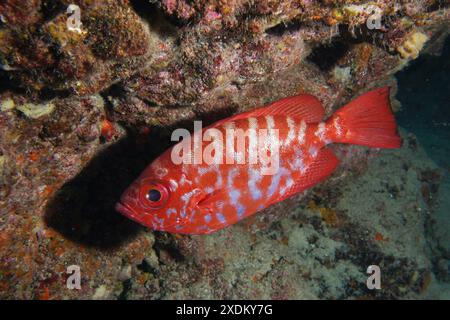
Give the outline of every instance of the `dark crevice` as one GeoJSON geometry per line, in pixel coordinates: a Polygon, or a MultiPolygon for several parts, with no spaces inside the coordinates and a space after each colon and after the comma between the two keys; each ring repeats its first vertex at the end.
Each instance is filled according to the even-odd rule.
{"type": "Polygon", "coordinates": [[[347,42],[335,41],[330,44],[321,45],[315,48],[308,57],[307,59],[318,66],[320,70],[324,71],[328,71],[336,64],[339,59],[341,59],[350,48],[350,46],[347,42]]]}
{"type": "MultiPolygon", "coordinates": [[[[145,98],[141,98],[142,101],[150,108],[152,108],[159,107],[157,103],[152,100],[150,100],[145,98]]],[[[170,106],[170,108],[182,108],[185,106],[179,105],[174,105],[170,106]]]]}
{"type": "Polygon", "coordinates": [[[449,4],[448,0],[438,0],[432,4],[427,8],[427,12],[431,12],[443,9],[444,8],[449,8],[450,4],[449,4]]]}
{"type": "Polygon", "coordinates": [[[137,265],[137,269],[145,273],[149,273],[155,275],[156,277],[159,273],[159,270],[153,267],[149,264],[147,263],[145,259],[144,259],[141,264],[137,265]]]}
{"type": "Polygon", "coordinates": [[[143,19],[148,22],[152,29],[162,35],[173,36],[177,34],[177,29],[183,25],[179,20],[172,17],[167,17],[158,5],[149,1],[131,0],[130,2],[132,7],[137,14],[143,19]]]}
{"type": "Polygon", "coordinates": [[[101,92],[100,93],[104,101],[105,111],[108,119],[114,119],[114,106],[110,99],[110,97],[119,99],[123,97],[126,97],[127,94],[122,84],[120,83],[115,83],[101,92]]]}
{"type": "Polygon", "coordinates": [[[17,78],[8,74],[10,72],[17,72],[15,71],[0,71],[0,94],[6,92],[10,92],[16,95],[20,95],[28,97],[30,101],[48,101],[57,98],[67,98],[74,93],[69,89],[63,90],[55,90],[45,87],[41,90],[37,91],[21,86],[17,78]]]}
{"type": "Polygon", "coordinates": [[[126,279],[128,280],[123,281],[122,285],[123,289],[118,298],[118,300],[127,300],[129,294],[132,288],[132,283],[131,279],[126,279]]]}
{"type": "Polygon", "coordinates": [[[60,14],[66,10],[66,6],[62,3],[59,1],[43,1],[40,10],[43,16],[44,22],[50,21],[60,14]]]}
{"type": "Polygon", "coordinates": [[[7,92],[7,91],[20,95],[24,95],[28,93],[27,89],[23,88],[18,81],[18,80],[11,76],[10,72],[16,72],[14,71],[6,71],[0,70],[0,93],[7,92]]]}
{"type": "Polygon", "coordinates": [[[339,37],[335,38],[332,42],[319,45],[313,49],[311,53],[306,59],[318,66],[320,70],[326,72],[331,70],[332,68],[354,45],[362,43],[368,43],[379,44],[383,36],[382,32],[370,30],[365,26],[361,26],[356,29],[351,29],[346,25],[341,25],[339,28],[339,37]]]}
{"type": "Polygon", "coordinates": [[[53,90],[48,88],[44,88],[38,92],[38,99],[41,101],[48,101],[53,99],[60,98],[62,99],[67,98],[72,95],[72,91],[70,90],[53,90]]]}
{"type": "Polygon", "coordinates": [[[159,232],[155,232],[155,243],[154,248],[157,255],[160,260],[161,255],[161,251],[165,251],[177,262],[181,262],[185,261],[185,258],[176,245],[172,237],[168,234],[159,232]]]}
{"type": "Polygon", "coordinates": [[[0,94],[10,90],[12,88],[10,82],[9,78],[6,71],[4,71],[0,70],[0,94]]]}
{"type": "Polygon", "coordinates": [[[290,21],[292,22],[285,23],[283,22],[275,26],[266,29],[266,34],[273,36],[281,36],[286,33],[294,32],[300,30],[303,24],[299,21],[290,21]]]}

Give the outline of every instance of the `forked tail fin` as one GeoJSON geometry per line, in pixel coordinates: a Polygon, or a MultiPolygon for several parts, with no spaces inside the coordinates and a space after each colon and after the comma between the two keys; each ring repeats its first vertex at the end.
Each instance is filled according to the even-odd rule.
{"type": "Polygon", "coordinates": [[[383,88],[371,91],[357,98],[337,111],[327,122],[327,129],[333,142],[354,144],[380,148],[397,148],[401,146],[401,140],[397,133],[397,126],[391,110],[389,98],[389,87],[383,88]]]}

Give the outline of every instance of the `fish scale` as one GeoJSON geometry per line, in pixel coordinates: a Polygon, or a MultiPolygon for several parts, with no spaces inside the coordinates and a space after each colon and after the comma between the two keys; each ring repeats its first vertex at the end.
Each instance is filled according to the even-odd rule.
{"type": "MultiPolygon", "coordinates": [[[[195,133],[199,137],[212,127],[221,133],[225,140],[223,153],[213,154],[234,160],[234,163],[187,163],[175,164],[172,158],[172,151],[178,146],[190,146],[190,140],[183,141],[165,152],[146,168],[143,172],[122,195],[121,200],[116,207],[119,212],[136,221],[155,230],[187,234],[207,234],[231,225],[272,205],[301,192],[322,181],[332,174],[338,164],[338,160],[330,149],[325,146],[331,143],[348,143],[383,148],[397,148],[402,143],[396,132],[396,124],[389,105],[389,88],[383,88],[366,93],[340,109],[323,123],[324,109],[318,99],[309,95],[301,95],[282,99],[266,106],[221,120],[209,127],[195,133]],[[271,174],[263,174],[263,162],[250,163],[250,156],[257,154],[261,145],[249,144],[256,139],[262,129],[269,130],[273,129],[278,130],[279,148],[277,154],[279,161],[277,170],[271,174]],[[244,152],[240,154],[237,141],[229,154],[225,148],[231,146],[230,140],[226,140],[226,129],[240,130],[247,133],[244,152]],[[150,200],[149,193],[161,195],[158,199],[150,200]]],[[[266,153],[274,137],[270,135],[262,140],[266,153]]],[[[201,141],[201,149],[206,150],[212,141],[201,141]]],[[[189,161],[194,158],[195,150],[188,157],[189,161]]]]}
{"type": "MultiPolygon", "coordinates": [[[[293,149],[301,149],[305,151],[311,145],[315,145],[318,149],[324,145],[320,138],[313,139],[312,135],[316,132],[318,125],[313,125],[309,130],[303,120],[297,121],[290,118],[291,126],[285,126],[288,118],[281,116],[264,116],[227,122],[217,128],[225,137],[226,129],[241,129],[245,131],[249,129],[278,129],[280,134],[280,143],[283,147],[280,151],[280,157],[282,161],[279,172],[274,175],[263,175],[258,165],[229,165],[225,164],[219,165],[218,172],[211,171],[214,177],[204,176],[198,181],[206,189],[214,187],[211,183],[220,174],[223,180],[225,175],[227,182],[227,194],[225,200],[229,204],[222,209],[216,208],[215,212],[211,212],[212,217],[219,215],[222,219],[212,219],[206,222],[201,221],[201,215],[196,215],[192,223],[200,225],[205,222],[211,228],[220,223],[231,224],[249,215],[253,212],[268,199],[272,200],[281,196],[288,190],[290,181],[294,181],[300,172],[292,168],[289,161],[293,160],[293,149]],[[247,188],[240,183],[242,181],[247,183],[253,180],[257,181],[253,186],[253,190],[247,186],[247,188]],[[311,137],[308,144],[304,144],[306,132],[310,132],[311,137]],[[286,143],[289,136],[293,136],[291,143],[286,143]],[[254,192],[261,194],[261,198],[253,196],[254,192]],[[252,169],[254,173],[254,178],[249,174],[252,169]],[[230,173],[234,170],[238,170],[235,175],[230,173]]],[[[314,161],[315,157],[305,157],[301,159],[307,168],[310,162],[314,161]]],[[[247,160],[249,156],[248,138],[246,144],[247,148],[244,156],[247,160]]],[[[200,171],[209,168],[204,165],[196,169],[200,171]]],[[[302,152],[305,156],[308,152],[302,152]]],[[[235,153],[237,146],[235,143],[235,153]]]]}

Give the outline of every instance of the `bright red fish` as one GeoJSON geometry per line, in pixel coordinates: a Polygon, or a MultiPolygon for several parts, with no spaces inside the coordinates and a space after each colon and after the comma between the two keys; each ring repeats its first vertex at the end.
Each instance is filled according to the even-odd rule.
{"type": "MultiPolygon", "coordinates": [[[[271,175],[263,174],[261,163],[225,164],[174,164],[171,158],[171,148],[149,165],[135,182],[125,191],[116,207],[122,214],[146,226],[155,230],[186,234],[205,234],[213,232],[233,224],[261,210],[307,189],[322,181],[333,173],[338,164],[338,160],[331,150],[325,146],[331,143],[347,143],[380,148],[398,148],[402,143],[396,131],[396,124],[390,108],[388,87],[366,93],[337,111],[326,122],[321,122],[324,116],[324,109],[318,99],[310,95],[300,95],[283,99],[266,106],[222,120],[209,127],[214,128],[225,134],[227,128],[254,129],[279,129],[279,168],[276,173],[271,175]]],[[[247,142],[244,158],[255,152],[247,142]]],[[[203,148],[211,142],[201,142],[203,148]]]]}

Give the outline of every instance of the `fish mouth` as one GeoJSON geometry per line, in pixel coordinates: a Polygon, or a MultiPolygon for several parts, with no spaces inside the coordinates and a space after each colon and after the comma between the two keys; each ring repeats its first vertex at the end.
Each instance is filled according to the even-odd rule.
{"type": "Polygon", "coordinates": [[[128,218],[129,218],[137,222],[141,223],[139,215],[137,213],[132,207],[125,203],[119,202],[117,202],[115,206],[116,211],[117,211],[128,218]]]}
{"type": "MultiPolygon", "coordinates": [[[[150,219],[152,220],[144,219],[144,215],[140,214],[133,209],[133,207],[126,203],[122,202],[116,202],[115,209],[124,216],[144,226],[153,230],[163,231],[167,231],[169,229],[174,229],[174,233],[183,233],[179,230],[174,228],[181,223],[175,222],[162,226],[158,226],[154,219],[150,219]]],[[[181,224],[184,225],[186,221],[181,224]]]]}

